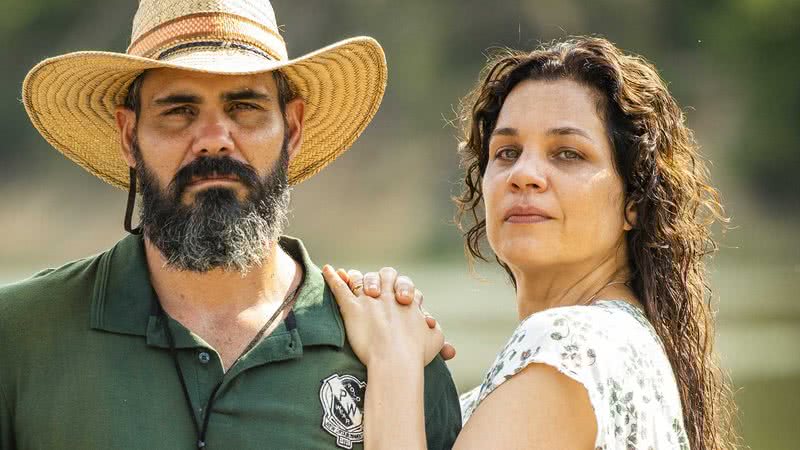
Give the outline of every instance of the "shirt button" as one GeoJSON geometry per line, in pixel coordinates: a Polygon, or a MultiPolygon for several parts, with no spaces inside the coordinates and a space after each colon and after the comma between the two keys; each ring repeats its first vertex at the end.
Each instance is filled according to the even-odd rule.
{"type": "Polygon", "coordinates": [[[208,364],[210,361],[210,354],[207,352],[203,351],[198,354],[198,358],[201,363],[204,364],[208,364]]]}

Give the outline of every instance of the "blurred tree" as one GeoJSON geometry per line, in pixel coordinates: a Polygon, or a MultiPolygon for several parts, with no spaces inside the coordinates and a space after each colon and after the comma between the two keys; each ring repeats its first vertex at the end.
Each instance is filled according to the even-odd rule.
{"type": "MultiPolygon", "coordinates": [[[[137,3],[126,0],[88,0],[76,3],[69,0],[26,0],[16,1],[13,8],[5,9],[0,18],[0,39],[4,43],[0,49],[0,60],[5,66],[0,74],[0,132],[5,139],[0,151],[0,166],[9,169],[35,163],[49,164],[51,154],[26,117],[24,109],[19,101],[22,82],[27,71],[44,58],[71,51],[94,49],[125,51],[130,34],[130,23],[137,3]]],[[[22,172],[9,170],[0,183],[13,181],[13,174],[22,172]]]]}
{"type": "MultiPolygon", "coordinates": [[[[397,146],[412,129],[423,146],[408,151],[416,152],[451,182],[455,175],[453,129],[441,132],[446,119],[452,119],[452,109],[476,78],[487,48],[494,46],[535,47],[537,42],[572,34],[598,33],[656,62],[683,105],[715,101],[702,97],[704,90],[732,97],[718,100],[735,106],[730,119],[737,123],[725,148],[715,151],[717,157],[724,154],[742,182],[766,202],[800,214],[796,194],[800,189],[800,178],[793,173],[800,168],[800,131],[796,125],[800,111],[800,85],[795,78],[800,71],[800,29],[795,22],[800,10],[799,0],[731,0],[642,2],[631,0],[608,0],[600,1],[560,0],[487,2],[480,0],[408,0],[403,2],[352,0],[274,0],[292,54],[300,54],[322,43],[357,34],[375,35],[386,47],[390,68],[390,82],[384,107],[374,124],[389,147],[397,146]],[[717,85],[734,86],[734,90],[714,91],[717,85]]],[[[0,165],[7,168],[46,160],[47,148],[31,127],[18,101],[20,85],[27,69],[46,56],[79,49],[124,49],[128,41],[129,25],[137,3],[129,0],[29,0],[17,1],[0,16],[0,54],[6,66],[0,73],[0,131],[6,140],[0,150],[0,165]]],[[[379,156],[375,152],[361,155],[373,164],[379,156]]]]}

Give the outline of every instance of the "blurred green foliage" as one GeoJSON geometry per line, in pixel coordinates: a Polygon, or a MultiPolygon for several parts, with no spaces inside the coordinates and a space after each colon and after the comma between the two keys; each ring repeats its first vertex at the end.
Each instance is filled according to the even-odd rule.
{"type": "MultiPolygon", "coordinates": [[[[376,36],[386,46],[390,69],[390,88],[377,124],[441,135],[442,116],[452,119],[451,109],[438,106],[454,106],[475,78],[483,60],[481,52],[492,46],[534,47],[537,42],[572,34],[603,34],[633,52],[644,54],[657,64],[684,105],[696,105],[699,101],[718,102],[737,106],[724,121],[734,121],[724,149],[718,149],[716,155],[724,153],[728,168],[764,201],[794,215],[799,211],[796,193],[800,191],[800,178],[793,173],[800,167],[800,85],[795,78],[800,71],[800,30],[796,19],[800,13],[800,2],[792,0],[637,1],[633,0],[557,1],[409,0],[394,2],[386,0],[275,0],[274,5],[293,55],[353,33],[376,36]]],[[[79,49],[125,50],[135,4],[132,0],[29,0],[17,1],[0,16],[1,54],[6,68],[0,73],[0,130],[7,141],[0,151],[0,166],[8,168],[39,162],[45,152],[18,102],[21,82],[27,70],[44,57],[79,49]]],[[[453,158],[440,158],[432,162],[452,166],[453,158]]],[[[24,172],[10,171],[4,182],[24,172]]]]}

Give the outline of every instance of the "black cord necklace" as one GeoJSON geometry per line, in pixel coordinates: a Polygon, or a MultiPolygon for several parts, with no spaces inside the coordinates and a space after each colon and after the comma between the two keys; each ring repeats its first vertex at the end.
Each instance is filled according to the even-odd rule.
{"type": "MultiPolygon", "coordinates": [[[[182,389],[187,406],[194,425],[197,436],[197,448],[201,449],[206,447],[206,438],[211,412],[216,395],[224,380],[224,374],[222,380],[219,381],[213,389],[208,401],[203,410],[202,425],[197,420],[182,371],[179,362],[175,345],[174,337],[168,324],[168,318],[160,302],[157,302],[159,313],[162,323],[162,327],[167,337],[170,351],[182,389]]],[[[286,307],[293,304],[296,299],[299,289],[302,284],[302,279],[296,288],[288,294],[278,308],[254,337],[228,370],[234,367],[244,355],[250,351],[262,338],[272,324],[286,307]]],[[[289,310],[289,315],[293,314],[293,310],[289,310]]]]}

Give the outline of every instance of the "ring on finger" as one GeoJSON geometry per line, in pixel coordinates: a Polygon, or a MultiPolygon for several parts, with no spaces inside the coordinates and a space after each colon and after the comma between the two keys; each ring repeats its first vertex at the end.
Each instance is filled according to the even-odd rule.
{"type": "Polygon", "coordinates": [[[363,292],[363,283],[359,283],[354,286],[351,289],[354,294],[360,295],[361,294],[357,291],[359,290],[362,290],[363,292]]]}

